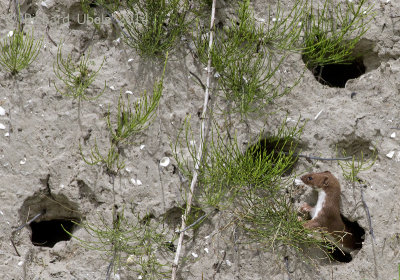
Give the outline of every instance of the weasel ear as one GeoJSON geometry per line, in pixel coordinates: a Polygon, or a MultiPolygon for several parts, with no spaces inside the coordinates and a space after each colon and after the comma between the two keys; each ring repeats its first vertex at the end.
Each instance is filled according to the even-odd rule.
{"type": "Polygon", "coordinates": [[[324,186],[328,186],[329,184],[329,177],[328,176],[324,176],[323,181],[324,186]]]}
{"type": "Polygon", "coordinates": [[[322,173],[326,173],[330,174],[330,171],[325,171],[322,173]]]}

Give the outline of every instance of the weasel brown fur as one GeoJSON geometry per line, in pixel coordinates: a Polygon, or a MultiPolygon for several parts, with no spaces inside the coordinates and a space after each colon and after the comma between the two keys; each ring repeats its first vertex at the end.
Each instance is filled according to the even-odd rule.
{"type": "Polygon", "coordinates": [[[316,206],[312,207],[306,203],[299,209],[303,212],[309,212],[313,218],[304,224],[304,227],[312,229],[315,228],[320,228],[330,233],[330,234],[340,246],[343,251],[349,252],[357,248],[356,240],[352,234],[350,229],[346,227],[341,217],[340,210],[340,201],[341,189],[338,180],[328,171],[318,173],[310,173],[301,177],[301,180],[304,184],[312,187],[318,191],[318,201],[316,206]]]}

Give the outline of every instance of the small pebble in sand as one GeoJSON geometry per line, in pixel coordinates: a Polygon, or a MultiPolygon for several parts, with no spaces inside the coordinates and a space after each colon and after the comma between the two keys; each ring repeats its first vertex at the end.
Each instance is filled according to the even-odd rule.
{"type": "Polygon", "coordinates": [[[0,130],[5,130],[5,128],[6,128],[4,124],[0,123],[0,130]]]}
{"type": "Polygon", "coordinates": [[[24,165],[26,162],[26,158],[25,157],[20,161],[20,165],[24,165]]]}
{"type": "Polygon", "coordinates": [[[393,158],[395,151],[391,151],[387,154],[386,155],[387,157],[391,159],[393,158]]]}
{"type": "Polygon", "coordinates": [[[129,255],[129,257],[127,259],[126,264],[130,265],[135,263],[135,256],[133,255],[129,255]]]}
{"type": "Polygon", "coordinates": [[[192,256],[195,258],[199,257],[198,256],[198,254],[197,254],[193,252],[192,251],[192,256]]]}
{"type": "Polygon", "coordinates": [[[393,132],[390,136],[391,138],[395,138],[396,136],[396,132],[393,132]]]}
{"type": "Polygon", "coordinates": [[[6,113],[4,108],[0,106],[0,116],[4,116],[5,114],[6,113]]]}
{"type": "Polygon", "coordinates": [[[320,110],[314,118],[314,120],[317,120],[321,114],[324,110],[322,110],[324,109],[320,110]]]}
{"type": "Polygon", "coordinates": [[[163,157],[160,161],[160,166],[165,167],[167,167],[170,163],[170,159],[167,157],[163,157]]]}

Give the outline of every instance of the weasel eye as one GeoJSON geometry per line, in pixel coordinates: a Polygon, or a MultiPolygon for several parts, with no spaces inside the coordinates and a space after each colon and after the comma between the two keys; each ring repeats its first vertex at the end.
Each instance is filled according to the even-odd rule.
{"type": "Polygon", "coordinates": [[[313,178],[311,176],[307,178],[310,182],[313,178]]]}

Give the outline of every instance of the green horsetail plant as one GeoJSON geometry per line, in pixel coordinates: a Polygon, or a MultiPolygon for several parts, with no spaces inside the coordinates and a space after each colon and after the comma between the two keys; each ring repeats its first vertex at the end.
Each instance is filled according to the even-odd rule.
{"type": "Polygon", "coordinates": [[[29,66],[37,57],[40,51],[42,44],[42,40],[34,40],[33,32],[24,34],[24,31],[15,31],[10,31],[7,36],[9,36],[1,41],[0,42],[0,65],[4,70],[9,72],[13,75],[17,74],[22,70],[29,66]]]}
{"type": "Polygon", "coordinates": [[[122,143],[132,135],[140,132],[147,128],[150,125],[156,114],[156,110],[158,107],[162,93],[163,87],[163,76],[161,80],[154,85],[153,94],[151,97],[147,95],[146,90],[143,94],[136,102],[131,102],[128,95],[126,102],[121,94],[118,101],[117,114],[115,128],[111,120],[111,113],[109,112],[107,119],[107,123],[112,139],[117,143],[122,143]]]}
{"type": "Polygon", "coordinates": [[[368,29],[368,26],[373,17],[372,5],[366,6],[367,0],[361,0],[356,3],[352,1],[344,1],[337,5],[329,0],[325,0],[322,7],[314,8],[311,5],[307,16],[303,24],[304,40],[303,60],[308,68],[313,71],[319,66],[321,67],[330,64],[348,64],[356,58],[353,52],[356,45],[368,29]]]}
{"type": "Polygon", "coordinates": [[[160,261],[162,254],[173,248],[173,244],[167,240],[163,230],[150,224],[150,220],[140,219],[134,224],[129,224],[122,213],[117,213],[115,186],[115,178],[119,175],[125,164],[121,154],[122,145],[126,143],[127,138],[144,130],[154,118],[162,94],[164,77],[168,55],[167,54],[161,79],[155,82],[152,98],[145,93],[135,102],[124,101],[121,95],[118,100],[116,122],[111,121],[111,113],[109,108],[107,119],[107,126],[109,133],[109,146],[106,156],[99,148],[96,141],[90,151],[89,155],[85,156],[80,144],[80,153],[86,164],[93,165],[100,165],[104,167],[111,180],[114,203],[112,223],[107,223],[101,218],[102,225],[93,225],[86,223],[81,225],[90,235],[98,239],[98,241],[79,240],[83,245],[92,250],[104,251],[109,262],[106,279],[109,279],[111,272],[116,273],[122,266],[134,272],[136,278],[143,277],[147,279],[163,279],[169,274],[169,263],[160,261]]]}
{"type": "Polygon", "coordinates": [[[98,145],[96,140],[94,146],[90,148],[90,153],[86,156],[84,155],[81,144],[79,147],[81,156],[85,163],[92,166],[99,164],[104,166],[108,174],[114,177],[125,167],[125,162],[120,156],[118,148],[112,143],[110,145],[106,154],[107,155],[103,155],[100,151],[98,145]]]}
{"type": "MultiPolygon", "coordinates": [[[[269,18],[267,26],[257,23],[250,7],[250,0],[240,2],[237,12],[238,20],[232,20],[230,24],[221,30],[216,30],[215,45],[211,51],[212,65],[215,70],[218,83],[224,93],[223,97],[233,105],[230,113],[240,113],[242,118],[250,113],[258,111],[276,98],[290,92],[292,86],[283,86],[281,80],[276,76],[285,57],[281,52],[298,39],[301,30],[298,26],[298,21],[301,17],[303,6],[295,5],[288,14],[294,18],[275,19],[269,18]]],[[[208,36],[199,30],[196,41],[197,51],[201,62],[205,64],[208,60],[208,36]]],[[[283,13],[278,7],[278,15],[283,17],[283,13]]]]}
{"type": "Polygon", "coordinates": [[[113,142],[117,144],[121,144],[132,135],[139,133],[148,127],[154,119],[162,94],[164,76],[168,58],[168,53],[167,51],[163,71],[160,80],[155,82],[153,88],[153,93],[151,97],[145,91],[135,102],[131,102],[129,96],[125,102],[121,94],[118,101],[116,121],[114,125],[110,119],[111,114],[110,110],[107,119],[107,125],[113,142]]]}
{"type": "Polygon", "coordinates": [[[96,78],[104,63],[105,57],[97,70],[90,70],[89,65],[94,63],[89,63],[90,52],[81,56],[78,63],[74,62],[71,53],[64,59],[62,52],[62,44],[60,44],[57,53],[57,60],[53,65],[53,69],[56,76],[63,84],[64,88],[57,87],[56,82],[54,85],[58,93],[64,96],[71,97],[79,101],[84,100],[94,100],[103,94],[106,88],[106,80],[103,89],[96,96],[89,96],[88,90],[96,78]]]}
{"type": "Polygon", "coordinates": [[[122,267],[127,274],[136,279],[148,279],[152,280],[167,279],[170,265],[168,260],[173,252],[172,242],[167,238],[170,234],[155,223],[150,220],[140,219],[139,214],[134,221],[125,217],[123,211],[117,214],[114,210],[112,222],[100,216],[99,221],[93,224],[88,222],[74,223],[83,229],[91,236],[90,240],[80,238],[64,229],[71,237],[79,241],[80,245],[85,248],[94,251],[98,251],[103,259],[109,264],[107,270],[107,280],[112,273],[117,275],[122,267]]]}
{"type": "Polygon", "coordinates": [[[188,22],[189,4],[187,0],[182,1],[178,0],[137,0],[128,3],[128,14],[121,17],[124,27],[124,34],[125,42],[137,52],[141,56],[146,58],[157,57],[164,57],[165,53],[173,49],[180,38],[187,30],[188,26],[188,22]]]}
{"type": "Polygon", "coordinates": [[[286,127],[284,123],[276,134],[269,136],[268,139],[272,139],[273,147],[269,150],[261,150],[261,138],[262,132],[259,137],[259,141],[256,145],[249,147],[245,152],[239,145],[236,136],[232,138],[225,133],[220,131],[217,125],[214,125],[211,134],[210,140],[204,148],[204,155],[202,164],[196,162],[195,157],[196,153],[195,146],[190,144],[192,140],[190,124],[186,120],[183,143],[179,138],[183,137],[179,134],[177,140],[173,146],[174,156],[177,162],[182,175],[190,179],[192,167],[196,165],[200,166],[199,171],[199,181],[201,192],[199,205],[205,205],[218,208],[224,208],[222,204],[233,200],[244,191],[248,191],[250,187],[256,188],[260,186],[265,186],[274,187],[278,190],[283,187],[281,178],[285,172],[291,167],[297,159],[293,154],[296,147],[295,139],[301,135],[302,127],[296,126],[293,128],[285,130],[286,127]],[[187,152],[187,156],[183,156],[179,150],[184,148],[187,152]],[[282,148],[286,148],[284,153],[282,148]]]}
{"type": "Polygon", "coordinates": [[[106,119],[110,140],[109,147],[106,155],[103,155],[96,142],[92,148],[88,156],[85,156],[80,145],[80,153],[85,163],[92,165],[101,164],[105,166],[108,173],[114,176],[118,174],[121,169],[125,166],[123,159],[120,156],[121,145],[126,144],[127,139],[132,136],[145,130],[151,123],[155,117],[157,108],[158,108],[163,89],[163,83],[168,57],[168,52],[167,54],[161,78],[154,83],[152,97],[148,96],[145,91],[139,99],[132,103],[128,97],[126,102],[120,94],[117,107],[117,114],[113,122],[111,118],[112,113],[109,107],[106,119]]]}
{"type": "Polygon", "coordinates": [[[104,83],[104,88],[97,94],[93,96],[89,95],[89,87],[91,87],[103,65],[105,60],[105,57],[102,63],[97,70],[91,70],[89,67],[89,61],[90,51],[87,55],[83,54],[79,59],[79,62],[74,62],[71,53],[65,58],[62,53],[62,44],[61,42],[57,52],[57,59],[53,66],[53,70],[58,80],[63,84],[63,88],[57,86],[54,81],[54,86],[57,92],[61,94],[62,96],[71,97],[78,100],[78,120],[79,126],[82,130],[81,117],[81,104],[82,100],[95,100],[103,94],[106,88],[106,80],[104,83]]]}
{"type": "MultiPolygon", "coordinates": [[[[375,164],[377,157],[376,149],[374,149],[371,157],[366,159],[363,152],[361,150],[360,155],[354,155],[352,156],[352,160],[348,161],[338,161],[338,164],[342,170],[344,178],[349,181],[353,183],[359,182],[358,174],[363,171],[365,171],[369,169],[375,164]]],[[[344,157],[346,157],[346,153],[343,149],[342,153],[344,157]]]]}

